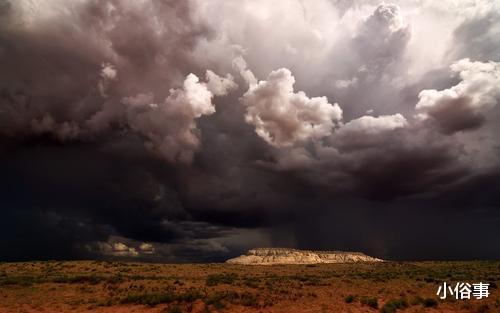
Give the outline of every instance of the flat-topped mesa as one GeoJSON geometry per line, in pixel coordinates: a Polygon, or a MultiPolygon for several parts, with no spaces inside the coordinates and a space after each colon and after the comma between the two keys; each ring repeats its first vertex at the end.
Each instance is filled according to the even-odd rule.
{"type": "Polygon", "coordinates": [[[316,251],[280,248],[258,248],[249,250],[245,255],[227,260],[226,263],[236,264],[253,265],[291,264],[307,264],[330,263],[342,263],[365,262],[379,262],[384,260],[371,257],[359,252],[329,251],[316,251]]]}

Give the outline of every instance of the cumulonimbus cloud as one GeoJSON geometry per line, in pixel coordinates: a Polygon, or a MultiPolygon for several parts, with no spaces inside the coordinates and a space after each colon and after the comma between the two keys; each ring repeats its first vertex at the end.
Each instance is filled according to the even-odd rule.
{"type": "Polygon", "coordinates": [[[485,122],[486,118],[485,114],[497,104],[500,98],[500,63],[491,61],[489,62],[474,62],[468,59],[463,59],[451,65],[452,72],[458,73],[461,81],[450,88],[438,91],[434,89],[424,90],[419,93],[419,101],[416,106],[417,118],[423,121],[430,121],[436,123],[440,130],[445,133],[451,133],[475,129],[482,126],[485,122]]]}
{"type": "Polygon", "coordinates": [[[361,59],[372,77],[374,73],[381,73],[388,67],[400,60],[409,40],[411,36],[411,31],[409,25],[405,23],[399,5],[387,3],[381,3],[364,22],[361,26],[354,40],[354,45],[361,59]]]}
{"type": "Polygon", "coordinates": [[[124,98],[123,102],[126,107],[127,122],[133,130],[147,138],[146,146],[158,152],[170,162],[178,161],[188,163],[192,161],[194,153],[199,148],[199,130],[196,126],[195,120],[204,115],[212,115],[215,111],[215,107],[212,101],[214,94],[221,96],[226,94],[229,90],[236,87],[231,76],[223,79],[211,71],[207,71],[207,83],[201,82],[195,74],[190,74],[185,78],[182,89],[171,89],[168,97],[162,102],[154,104],[152,95],[140,94],[136,96],[124,98]]]}
{"type": "MultiPolygon", "coordinates": [[[[94,253],[110,256],[162,257],[167,260],[219,260],[246,247],[264,245],[316,246],[320,248],[358,248],[401,257],[421,224],[431,225],[437,234],[472,225],[471,231],[484,231],[483,223],[464,225],[474,220],[498,221],[500,158],[497,153],[500,113],[498,103],[499,1],[397,1],[393,3],[371,0],[264,1],[188,0],[100,0],[63,1],[0,0],[0,192],[2,216],[0,220],[0,248],[12,257],[39,258],[43,246],[43,257],[88,257],[84,248],[88,242],[94,253]],[[357,227],[363,235],[353,237],[341,226],[357,227]],[[457,209],[465,219],[448,219],[457,209]],[[363,238],[375,238],[379,244],[375,248],[363,238]],[[437,211],[446,219],[434,220],[437,211]],[[410,230],[413,218],[420,221],[410,230]]],[[[426,252],[431,244],[443,251],[456,244],[437,243],[431,235],[420,242],[423,248],[412,250],[412,258],[426,252]]],[[[494,244],[479,247],[473,242],[463,248],[499,257],[494,244]]],[[[497,228],[491,227],[489,238],[498,238],[497,228]]]]}
{"type": "Polygon", "coordinates": [[[363,147],[372,147],[380,144],[380,140],[395,130],[402,129],[409,126],[409,123],[405,117],[400,114],[396,114],[392,115],[384,115],[376,117],[367,115],[351,120],[341,127],[338,130],[334,136],[337,144],[344,146],[350,146],[359,149],[363,147]]]}
{"type": "Polygon", "coordinates": [[[243,104],[246,108],[245,121],[255,127],[255,132],[268,143],[275,146],[291,146],[297,143],[303,143],[310,139],[318,139],[330,135],[335,125],[342,120],[342,111],[338,105],[329,103],[326,97],[314,97],[310,98],[302,91],[294,92],[295,79],[287,68],[283,68],[271,72],[265,80],[250,85],[249,89],[242,97],[243,104]]]}

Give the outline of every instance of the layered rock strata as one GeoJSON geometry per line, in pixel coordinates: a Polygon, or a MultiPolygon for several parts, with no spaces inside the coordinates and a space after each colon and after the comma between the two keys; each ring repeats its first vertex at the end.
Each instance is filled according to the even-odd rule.
{"type": "Polygon", "coordinates": [[[246,254],[227,260],[226,263],[234,264],[255,265],[289,264],[307,264],[330,263],[343,263],[366,262],[380,262],[384,260],[365,255],[365,254],[358,252],[328,251],[315,251],[280,248],[258,248],[249,250],[246,254]]]}

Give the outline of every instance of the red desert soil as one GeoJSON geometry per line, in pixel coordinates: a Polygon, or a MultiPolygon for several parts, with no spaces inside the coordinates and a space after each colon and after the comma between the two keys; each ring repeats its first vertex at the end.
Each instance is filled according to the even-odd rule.
{"type": "Polygon", "coordinates": [[[500,278],[500,262],[397,262],[334,264],[253,266],[222,264],[163,264],[90,261],[60,262],[0,263],[0,312],[104,312],[108,313],[129,312],[156,312],[167,313],[190,312],[357,312],[468,312],[475,313],[500,312],[500,293],[497,288],[500,278]],[[452,284],[459,282],[490,282],[489,297],[481,300],[440,300],[436,294],[439,284],[445,281],[452,284]]]}

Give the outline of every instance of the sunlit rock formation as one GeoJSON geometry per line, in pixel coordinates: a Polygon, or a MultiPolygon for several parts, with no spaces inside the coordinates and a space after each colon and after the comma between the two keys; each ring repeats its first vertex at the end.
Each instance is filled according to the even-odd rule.
{"type": "Polygon", "coordinates": [[[380,262],[384,260],[372,257],[371,257],[359,252],[329,251],[315,251],[280,248],[258,248],[249,250],[246,254],[227,260],[226,263],[234,264],[255,265],[289,264],[307,264],[330,263],[342,263],[365,262],[380,262]]]}

